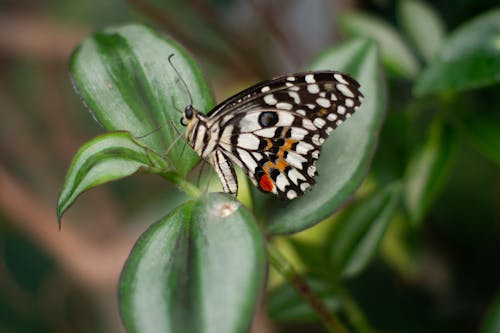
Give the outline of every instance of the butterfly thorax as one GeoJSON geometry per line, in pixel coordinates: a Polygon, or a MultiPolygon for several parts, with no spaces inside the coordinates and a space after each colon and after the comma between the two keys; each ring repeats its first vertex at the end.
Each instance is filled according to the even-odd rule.
{"type": "Polygon", "coordinates": [[[181,123],[186,125],[186,135],[188,144],[194,149],[199,156],[206,159],[215,149],[217,142],[217,133],[218,127],[209,126],[209,119],[191,106],[187,106],[183,114],[183,118],[181,119],[181,123]]]}

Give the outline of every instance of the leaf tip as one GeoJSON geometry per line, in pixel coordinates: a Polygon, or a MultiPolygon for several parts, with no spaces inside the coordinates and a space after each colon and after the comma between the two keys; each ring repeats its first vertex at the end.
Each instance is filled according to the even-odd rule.
{"type": "Polygon", "coordinates": [[[64,210],[60,208],[59,202],[56,209],[57,222],[58,224],[58,230],[61,231],[62,223],[62,217],[64,213],[64,210]]]}

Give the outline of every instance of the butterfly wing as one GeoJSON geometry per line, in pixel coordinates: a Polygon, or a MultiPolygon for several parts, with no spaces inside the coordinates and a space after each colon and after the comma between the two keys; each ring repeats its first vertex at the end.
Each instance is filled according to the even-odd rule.
{"type": "Polygon", "coordinates": [[[219,126],[218,148],[235,163],[240,166],[256,186],[263,191],[275,193],[280,198],[292,199],[303,194],[307,189],[315,183],[316,168],[315,163],[319,156],[322,145],[331,132],[354,112],[361,104],[363,96],[359,90],[359,84],[348,75],[333,71],[299,73],[260,83],[247,89],[223,102],[208,114],[213,126],[219,126]]]}

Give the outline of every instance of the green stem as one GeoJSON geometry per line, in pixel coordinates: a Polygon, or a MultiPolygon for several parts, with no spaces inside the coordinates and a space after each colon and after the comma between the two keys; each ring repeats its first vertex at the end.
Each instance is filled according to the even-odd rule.
{"type": "Polygon", "coordinates": [[[350,294],[347,290],[342,290],[342,296],[343,308],[345,313],[349,320],[349,321],[356,330],[356,332],[361,333],[370,333],[374,332],[373,328],[369,324],[364,314],[350,294]]]}
{"type": "Polygon", "coordinates": [[[329,332],[334,333],[350,333],[341,322],[328,309],[323,301],[314,293],[305,279],[297,273],[290,263],[284,257],[272,244],[268,243],[267,248],[271,265],[301,294],[315,312],[318,315],[329,332]]]}
{"type": "Polygon", "coordinates": [[[194,198],[196,198],[200,196],[202,192],[194,185],[186,180],[185,178],[178,174],[174,172],[167,172],[159,174],[161,175],[161,176],[177,185],[177,187],[189,195],[194,198]]]}

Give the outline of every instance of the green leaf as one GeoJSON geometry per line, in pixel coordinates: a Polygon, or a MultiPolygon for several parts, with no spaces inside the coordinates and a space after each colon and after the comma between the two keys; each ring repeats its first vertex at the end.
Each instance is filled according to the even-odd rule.
{"type": "Polygon", "coordinates": [[[497,295],[494,300],[493,304],[491,305],[479,331],[481,333],[495,333],[500,332],[500,295],[497,295]]]}
{"type": "Polygon", "coordinates": [[[426,61],[430,61],[439,49],[443,42],[445,35],[444,23],[436,11],[428,4],[419,0],[400,0],[398,6],[398,15],[399,21],[405,33],[426,61]]]}
{"type": "Polygon", "coordinates": [[[194,106],[203,112],[209,111],[213,103],[209,90],[197,66],[190,56],[174,41],[146,27],[139,25],[124,25],[94,33],[79,46],[71,58],[70,67],[75,87],[94,116],[107,130],[127,130],[136,137],[143,137],[141,141],[157,153],[164,154],[169,148],[169,158],[179,173],[185,174],[196,164],[199,157],[180,139],[173,145],[174,140],[185,130],[179,127],[180,111],[191,102],[188,95],[192,96],[194,106]],[[175,55],[172,61],[180,76],[176,74],[168,59],[171,54],[175,55]],[[182,83],[180,77],[186,82],[189,92],[182,83]]]}
{"type": "Polygon", "coordinates": [[[441,117],[436,117],[430,129],[428,140],[409,160],[405,176],[404,193],[404,200],[410,219],[414,225],[419,224],[444,184],[449,175],[456,154],[456,136],[452,128],[448,125],[444,123],[441,117]]]}
{"type": "Polygon", "coordinates": [[[500,8],[482,15],[461,26],[447,39],[434,60],[418,79],[414,92],[418,95],[448,91],[457,91],[490,85],[500,81],[500,8]]]}
{"type": "Polygon", "coordinates": [[[344,33],[349,36],[369,38],[377,42],[380,48],[382,61],[391,73],[406,78],[413,78],[419,73],[419,64],[411,51],[399,34],[393,27],[376,17],[367,14],[353,13],[341,15],[339,23],[344,33]]]}
{"type": "Polygon", "coordinates": [[[126,132],[113,132],[96,137],[82,146],[77,153],[74,158],[67,173],[66,178],[57,203],[57,215],[60,223],[62,215],[73,203],[82,192],[101,184],[123,178],[131,175],[139,171],[147,171],[151,172],[168,170],[168,164],[163,158],[136,141],[126,132]]]}
{"type": "MultiPolygon", "coordinates": [[[[311,321],[318,320],[318,316],[306,302],[302,296],[288,283],[284,283],[270,292],[267,297],[267,310],[269,314],[273,319],[283,321],[311,321]]],[[[316,278],[308,278],[307,281],[312,290],[324,303],[331,313],[339,310],[341,305],[341,301],[340,297],[331,284],[327,281],[316,278]]]]}
{"type": "Polygon", "coordinates": [[[127,261],[120,280],[120,309],[125,326],[128,332],[166,333],[171,332],[201,333],[206,332],[222,333],[229,332],[245,332],[250,325],[265,273],[265,249],[262,235],[249,211],[239,202],[227,195],[212,193],[201,196],[196,200],[186,203],[152,226],[142,235],[133,249],[127,261]]]}
{"type": "Polygon", "coordinates": [[[398,182],[387,185],[384,189],[376,192],[368,198],[363,200],[354,206],[349,213],[335,225],[335,229],[329,242],[331,244],[330,251],[333,270],[339,275],[345,277],[351,277],[359,273],[364,269],[376,252],[394,215],[401,196],[402,185],[398,182]]]}
{"type": "Polygon", "coordinates": [[[312,226],[330,215],[342,205],[354,192],[361,183],[367,173],[372,156],[376,147],[378,133],[380,129],[384,113],[384,85],[379,68],[379,59],[376,44],[370,41],[361,39],[350,42],[326,52],[316,60],[310,68],[315,70],[326,69],[333,69],[343,71],[350,74],[360,82],[364,100],[362,106],[353,116],[334,131],[324,145],[317,166],[318,172],[317,183],[310,192],[299,198],[289,202],[283,203],[274,202],[273,209],[268,218],[267,229],[270,233],[279,234],[296,232],[312,226]]]}
{"type": "Polygon", "coordinates": [[[482,110],[476,110],[459,116],[459,120],[462,128],[465,134],[478,151],[495,163],[500,164],[500,118],[496,115],[483,112],[479,112],[482,110]]]}

